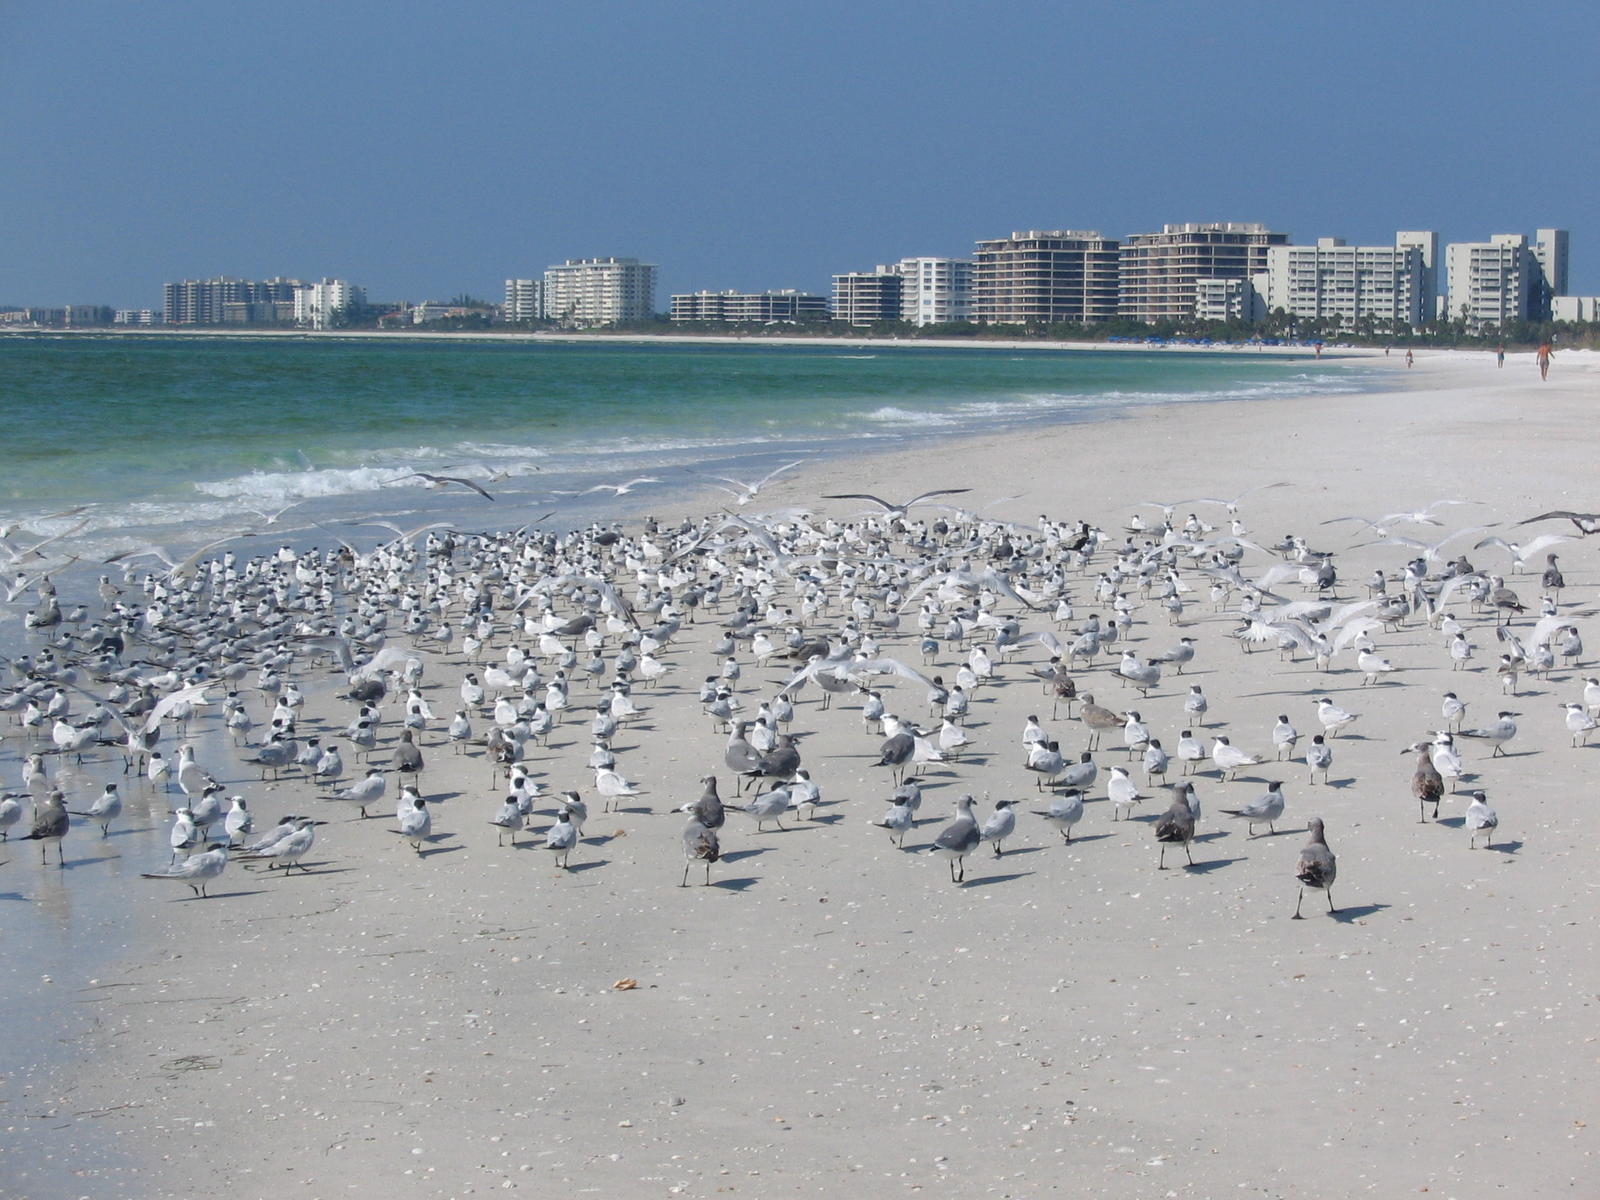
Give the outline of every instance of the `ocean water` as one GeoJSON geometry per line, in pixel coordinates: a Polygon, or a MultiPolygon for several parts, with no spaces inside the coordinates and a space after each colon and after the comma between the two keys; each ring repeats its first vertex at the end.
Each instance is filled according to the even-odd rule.
{"type": "MultiPolygon", "coordinates": [[[[214,539],[250,532],[238,552],[347,538],[365,550],[391,534],[358,521],[451,522],[465,528],[508,528],[535,521],[560,530],[611,516],[618,501],[588,487],[653,476],[627,496],[633,510],[673,514],[727,500],[707,476],[755,479],[799,454],[838,455],[955,435],[1121,417],[1145,405],[1353,392],[1374,385],[1375,373],[1302,357],[867,346],[827,347],[232,338],[0,336],[0,407],[6,420],[0,474],[0,525],[16,548],[59,535],[53,549],[78,561],[56,576],[64,601],[94,598],[87,586],[110,556],[153,544],[175,557],[214,539]],[[415,470],[474,478],[496,497],[492,503],[462,488],[430,491],[415,470]]],[[[7,1019],[0,1045],[0,1116],[18,1135],[0,1142],[0,1196],[139,1195],[145,1186],[98,1115],[74,1112],[69,1081],[99,1003],[116,991],[116,961],[141,946],[154,921],[195,922],[195,952],[204,952],[204,906],[167,905],[172,889],[136,878],[165,862],[170,797],[123,783],[128,812],[108,840],[82,822],[67,840],[68,870],[41,866],[31,842],[0,851],[0,1007],[7,1019]]],[[[74,807],[83,807],[122,766],[117,758],[59,764],[74,807]]],[[[25,738],[0,724],[0,790],[18,789],[25,738]]],[[[32,595],[0,609],[0,655],[31,648],[19,618],[32,595]]],[[[226,749],[201,747],[202,761],[226,761],[226,749]]],[[[149,557],[123,564],[141,572],[157,565],[149,557]]]]}
{"type": "Polygon", "coordinates": [[[651,476],[630,498],[669,505],[725,499],[704,479],[705,473],[755,478],[798,452],[829,454],[955,434],[1104,418],[1145,405],[1360,390],[1367,374],[1305,357],[926,348],[618,343],[502,343],[420,340],[38,336],[0,338],[0,403],[6,416],[5,471],[0,473],[0,523],[18,522],[88,560],[152,542],[169,550],[250,529],[297,541],[328,540],[316,528],[364,515],[468,521],[505,529],[536,518],[561,529],[601,515],[605,493],[573,496],[589,486],[651,476]],[[471,477],[497,497],[493,505],[459,487],[431,491],[414,471],[471,477]],[[293,504],[268,530],[263,519],[293,504]]]}

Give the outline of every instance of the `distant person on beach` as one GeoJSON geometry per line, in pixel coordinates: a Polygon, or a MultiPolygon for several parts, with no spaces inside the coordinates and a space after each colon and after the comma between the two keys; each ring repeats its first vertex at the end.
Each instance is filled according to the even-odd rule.
{"type": "Polygon", "coordinates": [[[1539,345],[1536,354],[1536,361],[1542,381],[1547,379],[1551,360],[1552,346],[1547,339],[1539,345]]]}
{"type": "Polygon", "coordinates": [[[1414,358],[1412,350],[1408,348],[1406,352],[1405,359],[1408,369],[1414,366],[1414,358]]]}
{"type": "Polygon", "coordinates": [[[1503,343],[1497,347],[1497,367],[1503,368],[1505,360],[1505,348],[1503,343]]]}

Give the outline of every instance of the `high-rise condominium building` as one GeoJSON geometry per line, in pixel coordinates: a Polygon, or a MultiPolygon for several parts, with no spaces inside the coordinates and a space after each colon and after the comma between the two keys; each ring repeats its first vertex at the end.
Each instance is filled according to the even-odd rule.
{"type": "Polygon", "coordinates": [[[1166,224],[1161,233],[1135,234],[1122,241],[1120,249],[1120,315],[1151,323],[1164,320],[1185,321],[1195,317],[1198,279],[1246,279],[1266,269],[1268,247],[1287,244],[1288,235],[1270,231],[1261,223],[1219,222],[1166,224]]]}
{"type": "Polygon", "coordinates": [[[591,327],[647,319],[653,316],[657,267],[634,258],[607,257],[572,260],[547,268],[544,274],[544,316],[566,327],[591,327]]]}
{"type": "Polygon", "coordinates": [[[754,293],[704,291],[686,294],[673,294],[670,299],[670,319],[677,323],[704,322],[761,323],[825,320],[829,314],[827,297],[786,289],[754,293]]]}
{"type": "Polygon", "coordinates": [[[972,281],[973,265],[969,260],[943,257],[922,256],[901,259],[896,268],[903,279],[900,298],[900,319],[918,327],[971,320],[972,281]]]}
{"type": "Polygon", "coordinates": [[[1281,310],[1297,318],[1336,321],[1347,329],[1366,321],[1415,326],[1433,318],[1431,297],[1425,298],[1423,250],[1418,244],[1386,246],[1348,246],[1339,238],[1322,238],[1315,245],[1271,246],[1267,251],[1265,309],[1268,314],[1281,310]]]}
{"type": "Polygon", "coordinates": [[[505,294],[503,312],[503,319],[510,323],[526,323],[543,318],[543,281],[538,279],[506,279],[505,284],[505,294]]]}
{"type": "Polygon", "coordinates": [[[166,283],[163,288],[163,321],[167,324],[196,325],[223,324],[232,313],[234,319],[271,320],[276,312],[275,305],[293,306],[296,289],[304,286],[301,281],[278,278],[260,281],[222,277],[208,280],[186,280],[166,283]]]}
{"type": "Polygon", "coordinates": [[[1453,243],[1446,246],[1447,280],[1446,316],[1452,320],[1463,319],[1471,330],[1502,326],[1511,321],[1528,320],[1533,314],[1539,268],[1524,234],[1496,234],[1484,243],[1453,243]]]}
{"type": "Polygon", "coordinates": [[[325,278],[319,282],[302,286],[296,289],[294,295],[294,321],[300,326],[313,329],[327,329],[337,314],[365,305],[365,293],[363,289],[344,280],[325,278]]]}
{"type": "Polygon", "coordinates": [[[886,321],[901,321],[919,326],[971,320],[972,263],[967,260],[933,256],[908,257],[896,263],[876,266],[873,270],[834,275],[834,318],[857,326],[886,321]]]}
{"type": "Polygon", "coordinates": [[[1546,228],[1537,230],[1535,239],[1530,249],[1538,269],[1533,306],[1535,319],[1546,320],[1551,318],[1553,298],[1568,295],[1568,252],[1569,232],[1562,229],[1546,228]]]}
{"type": "Polygon", "coordinates": [[[972,273],[972,320],[992,324],[1040,324],[1094,322],[1116,317],[1118,309],[1118,242],[1093,231],[1015,231],[1008,237],[977,242],[972,273]]]}
{"type": "Polygon", "coordinates": [[[897,266],[878,265],[873,270],[835,274],[833,278],[832,310],[834,319],[857,327],[901,320],[902,298],[905,281],[897,266]]]}

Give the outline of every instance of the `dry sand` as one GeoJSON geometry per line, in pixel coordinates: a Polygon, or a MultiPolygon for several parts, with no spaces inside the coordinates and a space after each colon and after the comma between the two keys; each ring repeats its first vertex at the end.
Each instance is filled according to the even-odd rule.
{"type": "MultiPolygon", "coordinates": [[[[1157,872],[1153,820],[1167,794],[1156,787],[1137,820],[1113,824],[1104,770],[1126,756],[1112,747],[1071,846],[1029,810],[1043,808],[1018,741],[1025,715],[1037,712],[1073,753],[1086,741],[1024,671],[1046,656],[1036,645],[979,692],[967,724],[976,752],[925,772],[923,821],[899,851],[878,828],[890,782],[853,702],[821,712],[811,689],[794,723],[826,805],[784,833],[731,814],[711,887],[680,888],[679,805],[699,794],[698,776],[721,767],[723,743],[694,698],[713,662],[703,622],[672,643],[667,685],[639,693],[644,715],[618,739],[619,769],[649,789],[648,808],[603,815],[587,769],[587,717],[570,713],[537,763],[547,789],[580,788],[593,812],[570,873],[533,843],[499,849],[488,821],[501,793],[481,752],[458,760],[431,734],[425,791],[436,800],[434,844],[421,859],[392,834],[393,812],[361,823],[301,783],[260,784],[211,737],[201,760],[242,785],[262,826],[287,811],[325,815],[310,873],[289,878],[232,867],[206,902],[156,882],[130,888],[148,943],[77,994],[99,1020],[67,1107],[84,1115],[27,1131],[59,1151],[77,1135],[107,1136],[138,1165],[83,1178],[82,1194],[164,1196],[894,1196],[1595,1196],[1597,1103],[1593,797],[1600,745],[1571,749],[1558,702],[1579,697],[1585,670],[1562,669],[1501,698],[1491,617],[1460,612],[1478,649],[1473,671],[1453,674],[1441,636],[1415,621],[1375,640],[1401,671],[1367,689],[1348,651],[1327,675],[1270,651],[1242,654],[1202,586],[1181,631],[1154,604],[1140,608],[1130,641],[1141,654],[1195,636],[1197,661],[1141,700],[1100,660],[1077,680],[1111,705],[1136,708],[1170,749],[1191,681],[1210,697],[1209,732],[1270,758],[1269,729],[1283,711],[1310,741],[1319,692],[1361,715],[1335,746],[1331,783],[1311,785],[1299,761],[1196,778],[1204,812],[1192,868],[1157,872]],[[1468,767],[1502,817],[1493,851],[1468,850],[1463,797],[1419,825],[1403,746],[1438,727],[1444,690],[1468,700],[1470,728],[1507,706],[1525,715],[1507,758],[1464,742],[1468,767]],[[982,849],[953,887],[944,860],[923,853],[963,792],[1024,802],[1004,858],[982,849]],[[1295,865],[1308,817],[1321,816],[1339,863],[1335,918],[1316,892],[1294,922],[1295,865]],[[1218,810],[1256,798],[1265,779],[1284,779],[1289,807],[1276,835],[1253,838],[1218,810]]],[[[1593,509],[1600,362],[1570,352],[1541,386],[1526,355],[1495,371],[1489,356],[1426,354],[1384,394],[1184,407],[793,472],[761,497],[846,518],[857,507],[819,494],[970,486],[973,503],[1020,494],[995,516],[1089,518],[1116,536],[1139,501],[1229,496],[1284,479],[1240,506],[1251,536],[1273,542],[1290,530],[1338,553],[1342,597],[1357,598],[1374,566],[1397,571],[1411,552],[1323,520],[1469,497],[1483,504],[1441,510],[1445,527],[1515,521],[1550,508],[1593,509]]],[[[1562,545],[1566,609],[1591,613],[1600,566],[1589,542],[1562,545]]],[[[426,688],[438,713],[453,711],[462,663],[430,660],[426,688]]],[[[751,710],[785,676],[746,657],[739,693],[751,710]]],[[[906,680],[886,689],[892,711],[925,720],[924,689],[906,680]]],[[[885,651],[921,666],[910,617],[885,651]]],[[[1080,617],[1092,611],[1093,571],[1073,583],[1080,617]]],[[[342,727],[350,706],[322,698],[314,713],[342,727]]],[[[1502,552],[1473,550],[1457,542],[1481,566],[1504,569],[1502,552]]],[[[1583,615],[1590,660],[1600,653],[1600,624],[1583,615]]],[[[959,653],[947,646],[931,671],[952,675],[959,653]]],[[[1535,605],[1537,575],[1510,580],[1535,605]]],[[[1025,614],[1024,629],[1053,628],[1046,614],[1025,614]]],[[[1517,534],[1572,531],[1556,521],[1517,534]]]]}

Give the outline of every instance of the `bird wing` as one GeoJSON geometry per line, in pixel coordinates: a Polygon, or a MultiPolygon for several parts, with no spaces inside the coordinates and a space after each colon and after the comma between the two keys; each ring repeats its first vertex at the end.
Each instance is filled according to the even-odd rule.
{"type": "Polygon", "coordinates": [[[148,715],[142,728],[143,733],[148,734],[155,730],[167,713],[180,704],[201,698],[212,684],[208,682],[189,685],[164,697],[155,704],[148,715]]]}

